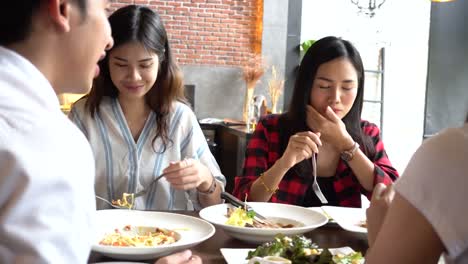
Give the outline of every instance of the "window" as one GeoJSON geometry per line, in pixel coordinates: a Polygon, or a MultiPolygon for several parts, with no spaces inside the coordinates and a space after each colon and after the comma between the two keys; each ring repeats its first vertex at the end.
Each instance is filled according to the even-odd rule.
{"type": "Polygon", "coordinates": [[[365,90],[363,107],[362,118],[379,126],[380,132],[382,137],[383,125],[383,107],[384,99],[383,101],[384,83],[384,48],[380,48],[376,54],[378,56],[368,56],[368,54],[363,54],[364,65],[365,69],[365,90]]]}

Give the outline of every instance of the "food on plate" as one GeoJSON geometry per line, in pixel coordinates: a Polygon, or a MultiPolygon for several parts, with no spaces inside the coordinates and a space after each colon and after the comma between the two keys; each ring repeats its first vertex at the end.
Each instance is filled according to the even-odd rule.
{"type": "Polygon", "coordinates": [[[227,210],[227,215],[228,219],[226,222],[226,224],[234,226],[244,227],[265,228],[289,228],[296,227],[296,225],[291,223],[283,223],[276,221],[272,219],[268,221],[262,221],[256,218],[255,217],[255,211],[247,211],[240,207],[236,208],[232,208],[228,207],[227,210]]]}
{"type": "Polygon", "coordinates": [[[134,193],[123,193],[122,199],[112,200],[112,204],[130,209],[132,209],[134,205],[134,193]]]}
{"type": "MultiPolygon", "coordinates": [[[[248,253],[247,260],[249,260],[249,264],[264,263],[276,263],[274,262],[264,262],[269,260],[265,257],[280,257],[291,261],[291,263],[298,264],[359,264],[364,263],[364,258],[360,252],[350,252],[346,254],[337,253],[334,256],[331,251],[327,249],[319,249],[318,246],[309,239],[303,236],[298,236],[298,235],[291,237],[285,236],[280,234],[276,236],[274,241],[268,242],[261,245],[254,250],[248,253]],[[259,262],[259,259],[254,257],[259,257],[263,260],[259,262]]],[[[283,264],[288,262],[279,262],[283,264]]]]}
{"type": "Polygon", "coordinates": [[[267,219],[267,221],[263,221],[255,217],[255,211],[247,211],[240,207],[234,209],[229,207],[228,206],[226,215],[228,219],[225,224],[229,225],[243,227],[268,228],[290,228],[298,226],[301,226],[301,223],[290,220],[286,221],[290,223],[282,223],[284,219],[276,217],[272,217],[267,219]],[[280,221],[274,221],[278,219],[280,221]],[[296,222],[293,224],[290,222],[296,222]]]}
{"type": "Polygon", "coordinates": [[[156,227],[145,227],[126,225],[122,230],[116,229],[110,234],[106,234],[102,240],[98,243],[101,245],[111,246],[128,247],[155,246],[168,244],[172,244],[178,240],[178,234],[174,231],[156,227]]]}
{"type": "Polygon", "coordinates": [[[346,254],[338,254],[333,256],[332,259],[333,262],[330,263],[339,264],[360,264],[364,263],[364,258],[360,252],[352,252],[354,253],[346,254]]]}
{"type": "Polygon", "coordinates": [[[227,224],[229,225],[243,227],[247,225],[253,225],[253,220],[255,213],[252,211],[248,212],[240,207],[238,208],[233,209],[228,207],[227,210],[227,215],[228,219],[226,223],[227,224]]]}

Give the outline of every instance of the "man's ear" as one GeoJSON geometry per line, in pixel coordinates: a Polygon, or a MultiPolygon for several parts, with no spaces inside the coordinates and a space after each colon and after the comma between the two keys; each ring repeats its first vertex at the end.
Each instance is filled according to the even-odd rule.
{"type": "Polygon", "coordinates": [[[46,0],[47,6],[47,11],[50,19],[52,23],[58,30],[62,32],[66,32],[70,31],[71,10],[72,6],[71,5],[70,0],[46,0]]]}

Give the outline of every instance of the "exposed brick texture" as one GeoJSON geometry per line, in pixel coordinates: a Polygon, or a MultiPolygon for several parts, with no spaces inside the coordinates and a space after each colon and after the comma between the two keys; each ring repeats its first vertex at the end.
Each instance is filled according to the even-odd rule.
{"type": "Polygon", "coordinates": [[[148,6],[160,14],[168,32],[171,45],[175,55],[180,65],[215,65],[238,66],[244,63],[246,57],[250,57],[252,53],[261,53],[261,43],[263,8],[263,0],[113,0],[112,5],[113,10],[131,4],[138,4],[148,6]]]}

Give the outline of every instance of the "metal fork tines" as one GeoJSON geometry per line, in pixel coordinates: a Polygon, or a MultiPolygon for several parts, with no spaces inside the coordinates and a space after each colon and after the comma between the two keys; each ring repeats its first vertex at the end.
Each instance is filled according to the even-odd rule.
{"type": "MultiPolygon", "coordinates": [[[[142,190],[136,193],[134,193],[133,198],[133,202],[135,198],[145,195],[153,186],[156,182],[158,182],[161,178],[165,176],[165,173],[164,173],[152,180],[150,184],[142,190]]],[[[129,208],[117,205],[102,197],[97,195],[95,195],[96,198],[105,202],[115,208],[122,209],[129,209],[129,208]]]]}
{"type": "Polygon", "coordinates": [[[317,168],[316,153],[313,153],[312,158],[312,164],[313,176],[314,180],[312,186],[314,192],[319,199],[323,204],[327,204],[328,202],[324,195],[323,194],[318,183],[317,182],[317,168]]]}
{"type": "Polygon", "coordinates": [[[106,199],[97,195],[95,195],[96,198],[103,201],[113,207],[119,209],[129,209],[129,208],[121,206],[114,204],[106,199]]]}
{"type": "Polygon", "coordinates": [[[146,187],[142,190],[134,194],[134,198],[136,198],[146,194],[153,186],[156,182],[157,182],[163,177],[167,174],[163,173],[161,175],[152,180],[152,182],[146,187]]]}

